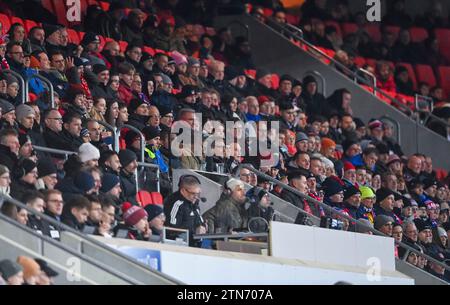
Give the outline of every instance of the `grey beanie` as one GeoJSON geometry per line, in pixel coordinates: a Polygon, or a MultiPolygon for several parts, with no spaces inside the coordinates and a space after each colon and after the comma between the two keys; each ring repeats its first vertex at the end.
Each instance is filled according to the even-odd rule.
{"type": "Polygon", "coordinates": [[[171,84],[173,83],[170,77],[165,74],[161,74],[163,80],[163,84],[171,84]]]}
{"type": "Polygon", "coordinates": [[[30,106],[26,104],[22,104],[16,107],[16,119],[19,123],[23,118],[30,116],[31,115],[35,115],[35,113],[34,109],[30,106]]]}
{"type": "Polygon", "coordinates": [[[11,277],[17,274],[23,270],[22,266],[15,262],[7,259],[5,260],[0,261],[0,275],[6,280],[7,280],[11,277]]]}

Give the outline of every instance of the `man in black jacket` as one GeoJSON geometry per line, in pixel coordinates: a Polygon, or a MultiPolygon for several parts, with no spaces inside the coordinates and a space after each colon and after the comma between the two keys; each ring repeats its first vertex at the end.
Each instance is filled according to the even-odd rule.
{"type": "Polygon", "coordinates": [[[36,191],[35,183],[37,182],[38,172],[36,163],[28,159],[23,159],[18,162],[13,174],[14,179],[11,185],[11,197],[16,198],[14,199],[22,200],[22,196],[28,191],[36,191]]]}
{"type": "Polygon", "coordinates": [[[135,172],[137,168],[137,157],[135,153],[130,150],[126,149],[119,152],[119,159],[122,167],[120,173],[120,185],[122,191],[120,197],[122,202],[129,202],[134,205],[138,205],[136,199],[137,190],[138,186],[136,184],[136,177],[135,172]]]}
{"type": "Polygon", "coordinates": [[[74,229],[79,231],[83,231],[84,225],[88,219],[89,213],[90,202],[85,196],[77,195],[72,198],[67,204],[64,208],[63,213],[61,219],[63,223],[74,229]]]}
{"type": "Polygon", "coordinates": [[[78,151],[79,146],[83,143],[80,135],[82,127],[81,118],[78,114],[71,112],[68,113],[63,116],[63,127],[61,133],[56,133],[44,132],[44,136],[49,147],[59,149],[71,151],[78,151]]]}
{"type": "Polygon", "coordinates": [[[18,161],[18,157],[20,146],[17,133],[14,129],[3,129],[0,133],[0,163],[6,166],[11,172],[16,166],[18,161]]]}
{"type": "MultiPolygon", "coordinates": [[[[164,200],[164,214],[167,215],[166,226],[185,229],[188,229],[191,237],[194,234],[202,234],[206,233],[206,229],[205,224],[200,212],[199,204],[199,200],[201,193],[201,185],[199,180],[195,176],[190,175],[180,176],[179,190],[164,200]]],[[[190,245],[194,244],[190,237],[190,245]]]]}
{"type": "MultiPolygon", "coordinates": [[[[40,192],[31,191],[24,194],[22,198],[22,202],[26,203],[30,208],[38,212],[44,213],[44,209],[45,205],[44,197],[40,192]]],[[[29,214],[28,219],[27,226],[39,233],[43,235],[51,237],[50,232],[50,227],[48,222],[33,214],[29,214]]]]}

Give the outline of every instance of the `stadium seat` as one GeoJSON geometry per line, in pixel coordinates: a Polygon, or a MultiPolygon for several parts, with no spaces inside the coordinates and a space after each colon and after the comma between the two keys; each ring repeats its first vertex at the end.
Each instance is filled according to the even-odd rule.
{"type": "Polygon", "coordinates": [[[81,42],[82,41],[84,36],[85,36],[86,33],[81,31],[80,32],[79,30],[78,35],[80,39],[80,44],[81,42]]]}
{"type": "Polygon", "coordinates": [[[67,30],[69,37],[69,42],[76,44],[78,44],[80,43],[80,39],[78,34],[75,30],[71,29],[67,29],[67,30]]]}
{"type": "Polygon", "coordinates": [[[163,204],[163,198],[161,194],[157,192],[149,192],[144,190],[140,190],[136,195],[136,200],[141,207],[144,207],[150,204],[154,204],[161,205],[163,204]]]}
{"type": "Polygon", "coordinates": [[[376,66],[377,60],[375,59],[370,58],[366,58],[366,64],[367,64],[372,67],[375,68],[376,68],[376,66]]]}
{"type": "Polygon", "coordinates": [[[3,14],[0,14],[0,23],[2,24],[3,30],[3,34],[8,32],[10,28],[11,24],[11,23],[7,15],[3,14]]]}
{"type": "Polygon", "coordinates": [[[378,43],[381,42],[381,35],[380,28],[378,24],[367,24],[369,25],[365,26],[365,29],[374,42],[378,43]]]}
{"type": "Polygon", "coordinates": [[[263,8],[264,14],[266,17],[269,17],[273,15],[273,10],[269,8],[263,8]]]}
{"type": "Polygon", "coordinates": [[[144,45],[143,50],[153,56],[155,55],[155,51],[154,49],[150,47],[145,46],[144,45]]]}
{"type": "Polygon", "coordinates": [[[102,1],[99,2],[99,3],[101,7],[104,11],[108,11],[109,9],[110,3],[102,1]]]}
{"type": "Polygon", "coordinates": [[[11,25],[17,23],[22,24],[24,27],[24,22],[21,18],[17,17],[11,17],[11,25]]]}
{"type": "Polygon", "coordinates": [[[24,20],[24,26],[27,33],[34,27],[39,25],[41,25],[32,20],[24,20]]]}
{"type": "Polygon", "coordinates": [[[129,44],[125,41],[120,41],[118,42],[120,47],[121,52],[123,52],[124,53],[128,45],[129,44]]]}
{"type": "Polygon", "coordinates": [[[446,97],[450,97],[450,66],[442,66],[438,68],[439,83],[446,93],[446,97]]]}
{"type": "Polygon", "coordinates": [[[423,41],[428,38],[429,35],[427,30],[425,28],[417,27],[413,27],[409,29],[411,38],[411,41],[415,43],[419,43],[423,41]]]}
{"type": "Polygon", "coordinates": [[[398,37],[398,35],[401,29],[400,27],[396,26],[385,26],[385,29],[386,31],[391,33],[394,34],[396,40],[398,37]]]}
{"type": "Polygon", "coordinates": [[[450,61],[450,29],[436,29],[435,31],[435,35],[437,38],[439,42],[439,47],[442,55],[449,61],[450,61]]]}
{"type": "Polygon", "coordinates": [[[290,14],[286,14],[286,21],[291,24],[296,26],[298,25],[300,20],[299,16],[294,15],[290,14]]]}
{"type": "Polygon", "coordinates": [[[407,63],[398,63],[397,66],[401,66],[405,67],[408,71],[409,76],[413,83],[413,89],[416,90],[417,90],[417,81],[416,76],[414,72],[414,70],[411,64],[407,63]]]}
{"type": "Polygon", "coordinates": [[[419,82],[425,82],[429,84],[432,87],[436,86],[437,82],[432,67],[427,65],[421,65],[419,64],[415,66],[415,70],[418,83],[419,82]]]}
{"type": "Polygon", "coordinates": [[[358,28],[358,26],[354,23],[343,23],[341,26],[342,32],[344,36],[346,36],[353,33],[357,32],[358,28]]]}
{"type": "Polygon", "coordinates": [[[272,83],[272,88],[276,90],[279,86],[280,78],[278,75],[279,74],[274,73],[273,72],[271,81],[272,83]]]}
{"type": "Polygon", "coordinates": [[[250,78],[252,79],[256,79],[256,70],[245,70],[246,75],[250,78]]]}
{"type": "Polygon", "coordinates": [[[362,57],[355,57],[353,60],[354,64],[359,68],[362,68],[366,63],[366,59],[362,57]]]}

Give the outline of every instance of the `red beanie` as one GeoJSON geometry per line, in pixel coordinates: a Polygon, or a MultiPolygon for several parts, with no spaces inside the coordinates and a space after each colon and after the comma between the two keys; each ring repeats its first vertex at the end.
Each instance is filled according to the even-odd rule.
{"type": "Polygon", "coordinates": [[[356,170],[355,166],[351,163],[347,161],[345,161],[344,164],[344,171],[352,170],[356,170]]]}
{"type": "Polygon", "coordinates": [[[147,217],[147,212],[143,209],[141,207],[135,206],[131,206],[133,207],[128,208],[123,215],[123,218],[126,225],[133,226],[137,224],[140,220],[147,217]]]}
{"type": "Polygon", "coordinates": [[[268,98],[270,97],[264,96],[260,96],[257,98],[259,105],[265,104],[264,103],[272,101],[268,98]]]}

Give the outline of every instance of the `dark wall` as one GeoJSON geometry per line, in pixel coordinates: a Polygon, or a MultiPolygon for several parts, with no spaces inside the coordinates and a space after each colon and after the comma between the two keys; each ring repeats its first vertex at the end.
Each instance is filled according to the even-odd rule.
{"type": "Polygon", "coordinates": [[[407,155],[419,152],[429,155],[433,158],[435,166],[450,169],[450,158],[446,157],[450,152],[450,142],[426,128],[417,124],[398,110],[384,103],[352,82],[344,76],[294,45],[270,28],[247,16],[229,17],[218,18],[216,26],[224,26],[233,21],[238,20],[248,25],[249,33],[249,40],[253,51],[255,63],[258,67],[264,67],[278,74],[288,73],[297,78],[302,79],[306,71],[315,70],[322,74],[326,78],[327,95],[330,95],[333,91],[344,87],[349,89],[352,93],[352,106],[355,116],[362,118],[366,123],[369,119],[387,116],[400,123],[401,144],[404,151],[407,155]]]}

